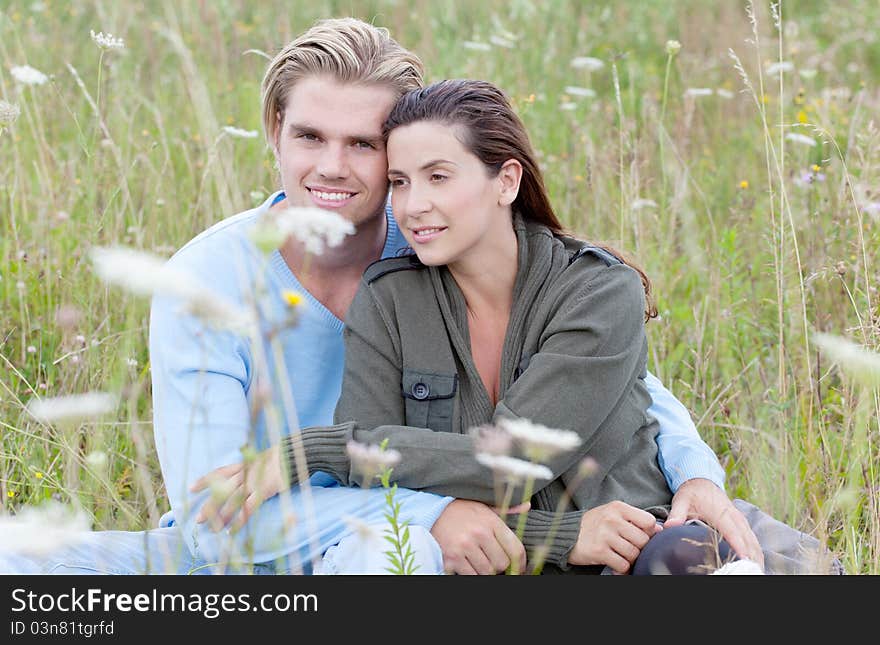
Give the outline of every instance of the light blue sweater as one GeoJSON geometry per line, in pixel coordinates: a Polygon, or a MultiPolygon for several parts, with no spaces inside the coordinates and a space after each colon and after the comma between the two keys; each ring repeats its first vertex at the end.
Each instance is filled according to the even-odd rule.
{"type": "MultiPolygon", "coordinates": [[[[207,326],[200,320],[181,311],[181,304],[167,297],[155,296],[151,307],[150,338],[155,443],[175,522],[179,525],[193,554],[209,562],[229,558],[265,563],[288,555],[309,562],[353,530],[349,517],[370,523],[381,522],[387,509],[383,490],[340,487],[326,474],[313,475],[308,495],[297,486],[263,503],[242,532],[232,536],[195,523],[195,514],[209,493],[189,494],[189,484],[215,468],[242,460],[242,446],[266,447],[293,428],[331,424],[342,381],[344,354],[341,322],[300,285],[277,250],[265,258],[249,240],[248,231],[283,193],[277,192],[259,206],[219,222],[190,241],[168,262],[172,268],[192,275],[215,294],[243,308],[259,307],[265,329],[281,325],[291,311],[283,297],[285,290],[303,295],[296,324],[285,326],[273,345],[252,342],[243,336],[207,326]],[[269,389],[271,405],[252,419],[251,409],[263,409],[258,400],[269,389]],[[256,386],[258,364],[269,364],[264,386],[256,386]]],[[[689,478],[704,477],[723,487],[724,474],[713,452],[699,437],[686,409],[650,373],[647,381],[654,403],[648,411],[660,421],[659,462],[673,491],[689,478]]],[[[452,498],[399,488],[396,499],[402,503],[401,518],[430,529],[452,498]]],[[[394,256],[406,243],[388,210],[388,233],[382,257],[394,256]]]]}

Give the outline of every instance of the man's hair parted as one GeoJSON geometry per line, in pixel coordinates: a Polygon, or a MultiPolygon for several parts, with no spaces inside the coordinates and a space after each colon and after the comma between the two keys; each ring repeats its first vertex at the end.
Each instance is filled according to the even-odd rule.
{"type": "Polygon", "coordinates": [[[423,65],[420,58],[393,39],[386,28],[375,26],[355,18],[322,19],[312,27],[285,46],[270,63],[263,79],[261,95],[263,128],[267,142],[272,146],[277,115],[283,114],[289,92],[298,81],[307,76],[330,76],[341,82],[382,85],[393,89],[399,96],[423,85],[423,65]]]}

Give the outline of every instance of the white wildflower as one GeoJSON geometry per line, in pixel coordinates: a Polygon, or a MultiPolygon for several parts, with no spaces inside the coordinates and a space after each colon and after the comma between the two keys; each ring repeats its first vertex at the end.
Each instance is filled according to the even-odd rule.
{"type": "Polygon", "coordinates": [[[40,85],[44,84],[49,80],[47,75],[32,67],[27,65],[21,66],[14,66],[10,68],[10,72],[13,78],[18,82],[25,85],[40,85]]]}
{"type": "Polygon", "coordinates": [[[730,99],[735,96],[733,92],[724,88],[717,88],[714,93],[720,97],[726,99],[730,99]]]}
{"type": "Polygon", "coordinates": [[[722,566],[714,571],[711,575],[764,575],[764,570],[757,562],[747,559],[741,559],[726,563],[722,566]]]}
{"type": "Polygon", "coordinates": [[[577,86],[566,86],[564,89],[565,93],[573,96],[586,97],[591,98],[596,96],[596,92],[590,88],[586,88],[577,86]]]}
{"type": "Polygon", "coordinates": [[[565,111],[572,111],[577,108],[577,104],[573,102],[567,101],[569,102],[564,102],[560,103],[559,108],[565,111]]]}
{"type": "Polygon", "coordinates": [[[571,60],[571,67],[578,69],[585,69],[589,71],[598,71],[604,68],[605,64],[602,60],[592,57],[576,57],[571,60]]]}
{"type": "Polygon", "coordinates": [[[700,97],[709,96],[713,95],[714,91],[712,88],[689,88],[685,91],[684,96],[689,97],[700,97]]]}
{"type": "Polygon", "coordinates": [[[126,364],[130,367],[135,368],[138,366],[138,362],[136,359],[132,358],[128,358],[127,360],[126,358],[126,364]]]}
{"type": "Polygon", "coordinates": [[[491,469],[494,473],[508,482],[515,485],[528,480],[551,480],[553,476],[552,471],[543,465],[504,455],[494,455],[478,453],[474,456],[479,463],[491,469]]]}
{"type": "Polygon", "coordinates": [[[64,546],[77,542],[89,532],[91,527],[88,517],[83,511],[78,511],[54,501],[50,501],[40,506],[23,508],[14,516],[0,515],[0,552],[36,556],[46,555],[64,546]]]}
{"type": "Polygon", "coordinates": [[[36,353],[36,347],[32,345],[28,345],[26,349],[27,353],[32,354],[36,353]]]}
{"type": "Polygon", "coordinates": [[[573,431],[553,429],[532,422],[527,419],[520,418],[518,419],[500,419],[496,424],[502,429],[509,433],[514,440],[520,447],[526,457],[535,462],[543,462],[561,452],[572,450],[581,444],[581,437],[573,431]]]}
{"type": "Polygon", "coordinates": [[[817,69],[798,69],[798,73],[803,79],[808,80],[814,78],[817,74],[817,69]]]}
{"type": "Polygon", "coordinates": [[[102,50],[123,49],[125,45],[122,38],[117,38],[108,32],[107,34],[100,32],[96,34],[93,30],[90,30],[90,36],[94,43],[102,50]]]}
{"type": "Polygon", "coordinates": [[[106,467],[108,463],[108,457],[105,451],[96,450],[89,453],[85,456],[85,463],[95,471],[103,471],[106,467]]]}
{"type": "Polygon", "coordinates": [[[474,41],[465,41],[461,44],[464,48],[478,51],[491,51],[491,45],[487,43],[480,42],[474,41]]]}
{"type": "Polygon", "coordinates": [[[118,398],[116,394],[101,392],[89,392],[84,394],[38,399],[31,399],[26,406],[27,411],[35,418],[46,423],[66,421],[74,422],[99,417],[114,411],[118,403],[118,398]]]}
{"type": "Polygon", "coordinates": [[[861,383],[869,387],[875,387],[880,386],[880,353],[866,349],[862,346],[842,337],[825,333],[817,332],[813,334],[814,341],[822,351],[844,371],[861,383]]]}
{"type": "Polygon", "coordinates": [[[765,69],[767,75],[772,76],[778,75],[780,73],[788,72],[793,70],[794,66],[792,62],[788,61],[778,61],[767,65],[766,70],[765,69]]]}
{"type": "Polygon", "coordinates": [[[318,255],[322,253],[326,247],[334,247],[342,243],[346,235],[351,235],[355,233],[355,226],[343,217],[331,211],[314,207],[292,207],[283,211],[276,216],[275,221],[280,233],[285,237],[292,235],[302,242],[308,252],[318,255]]]}
{"type": "Polygon", "coordinates": [[[515,47],[515,42],[514,42],[508,38],[496,35],[489,36],[490,43],[497,46],[504,48],[511,49],[515,47]]]}
{"type": "Polygon", "coordinates": [[[198,317],[214,327],[249,333],[254,330],[254,316],[198,281],[191,275],[169,266],[166,259],[144,252],[122,247],[95,247],[90,254],[96,272],[102,280],[138,295],[149,296],[160,294],[180,299],[185,312],[198,317]]]}
{"type": "Polygon", "coordinates": [[[488,424],[471,429],[470,432],[474,439],[474,452],[491,455],[508,455],[511,453],[513,441],[511,435],[507,432],[491,424],[488,424]]]}
{"type": "Polygon", "coordinates": [[[647,208],[657,208],[657,203],[653,200],[645,198],[638,198],[633,201],[631,206],[632,210],[636,211],[641,210],[647,208]]]}
{"type": "Polygon", "coordinates": [[[255,130],[247,130],[231,126],[224,126],[223,129],[226,133],[233,137],[240,138],[256,138],[259,133],[255,130]]]}
{"type": "Polygon", "coordinates": [[[4,128],[12,124],[20,115],[20,108],[15,104],[10,103],[4,100],[0,100],[0,132],[4,128]]]}
{"type": "Polygon", "coordinates": [[[673,56],[677,55],[680,50],[682,46],[678,40],[668,40],[665,45],[666,52],[669,56],[673,56]]]}
{"type": "Polygon", "coordinates": [[[794,132],[790,132],[785,135],[785,139],[796,143],[813,147],[817,145],[816,140],[806,135],[799,133],[794,132]]]}
{"type": "Polygon", "coordinates": [[[346,444],[346,452],[351,462],[352,470],[360,474],[366,482],[371,482],[373,478],[379,476],[388,468],[392,468],[401,460],[401,455],[398,451],[391,449],[383,449],[379,446],[374,444],[365,444],[352,440],[346,444]]]}

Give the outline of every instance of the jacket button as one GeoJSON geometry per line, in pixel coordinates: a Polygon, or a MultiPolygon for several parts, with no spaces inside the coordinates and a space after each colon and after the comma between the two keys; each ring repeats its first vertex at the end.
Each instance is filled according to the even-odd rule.
{"type": "Polygon", "coordinates": [[[429,386],[421,382],[419,382],[412,385],[411,392],[414,398],[418,400],[423,400],[427,398],[430,393],[430,389],[429,386]]]}

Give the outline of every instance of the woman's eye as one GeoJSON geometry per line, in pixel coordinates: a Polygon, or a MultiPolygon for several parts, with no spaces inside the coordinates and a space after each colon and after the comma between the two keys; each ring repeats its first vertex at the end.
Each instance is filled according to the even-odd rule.
{"type": "Polygon", "coordinates": [[[439,182],[445,180],[447,177],[444,175],[436,173],[432,174],[430,178],[432,182],[439,182]]]}
{"type": "Polygon", "coordinates": [[[392,187],[400,187],[404,185],[405,185],[406,181],[405,179],[399,178],[395,178],[390,180],[390,183],[392,187]]]}

